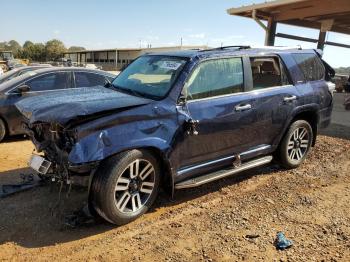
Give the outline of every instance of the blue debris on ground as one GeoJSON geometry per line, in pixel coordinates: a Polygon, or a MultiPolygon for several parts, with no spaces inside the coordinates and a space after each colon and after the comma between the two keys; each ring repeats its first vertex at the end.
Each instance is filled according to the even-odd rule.
{"type": "Polygon", "coordinates": [[[291,240],[287,239],[283,232],[278,232],[274,243],[275,243],[276,248],[279,250],[284,250],[292,246],[293,244],[293,242],[291,240]]]}

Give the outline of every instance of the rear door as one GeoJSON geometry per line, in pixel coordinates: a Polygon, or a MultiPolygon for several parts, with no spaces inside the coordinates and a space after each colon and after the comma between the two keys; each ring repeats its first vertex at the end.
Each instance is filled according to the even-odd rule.
{"type": "Polygon", "coordinates": [[[255,135],[248,145],[248,151],[252,153],[246,157],[254,157],[260,154],[273,150],[281,134],[283,134],[283,130],[294,108],[297,105],[300,94],[293,84],[284,62],[279,56],[272,55],[270,56],[254,56],[250,57],[250,61],[252,74],[252,85],[248,88],[247,93],[249,102],[256,113],[258,119],[252,124],[251,131],[255,135]]]}

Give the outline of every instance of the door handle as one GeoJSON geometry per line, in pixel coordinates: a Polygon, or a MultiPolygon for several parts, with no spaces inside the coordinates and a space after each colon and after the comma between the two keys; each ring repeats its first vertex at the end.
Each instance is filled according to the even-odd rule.
{"type": "Polygon", "coordinates": [[[294,95],[292,96],[284,97],[283,101],[286,102],[288,102],[296,100],[298,98],[294,95]]]}
{"type": "Polygon", "coordinates": [[[242,111],[251,109],[253,107],[249,104],[244,104],[246,105],[239,105],[235,106],[235,111],[242,111]]]}

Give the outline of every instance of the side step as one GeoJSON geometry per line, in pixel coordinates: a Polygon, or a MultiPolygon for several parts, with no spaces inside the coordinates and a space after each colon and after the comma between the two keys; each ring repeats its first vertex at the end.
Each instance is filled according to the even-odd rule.
{"type": "Polygon", "coordinates": [[[266,156],[261,158],[250,161],[242,164],[242,165],[228,169],[224,169],[198,177],[197,177],[175,184],[175,189],[180,189],[196,187],[216,180],[244,171],[250,169],[267,164],[271,162],[273,158],[272,156],[266,156]]]}

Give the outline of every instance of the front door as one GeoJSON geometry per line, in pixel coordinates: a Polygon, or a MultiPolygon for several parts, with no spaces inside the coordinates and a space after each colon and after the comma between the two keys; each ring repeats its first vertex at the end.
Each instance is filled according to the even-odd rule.
{"type": "Polygon", "coordinates": [[[204,61],[195,68],[185,85],[184,89],[184,93],[187,98],[187,103],[183,106],[179,107],[179,113],[187,114],[190,119],[198,122],[193,125],[195,130],[191,130],[186,134],[180,149],[181,154],[180,169],[197,165],[223,157],[231,156],[244,150],[252,138],[250,132],[245,132],[253,122],[257,120],[257,114],[247,100],[250,97],[244,93],[244,84],[243,61],[241,57],[231,57],[204,61]]]}

